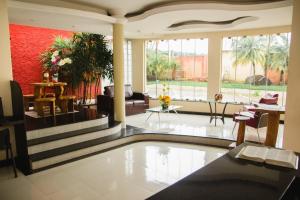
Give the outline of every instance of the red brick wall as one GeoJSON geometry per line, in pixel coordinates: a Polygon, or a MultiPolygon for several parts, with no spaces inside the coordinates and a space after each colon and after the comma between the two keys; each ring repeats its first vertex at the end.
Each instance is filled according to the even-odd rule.
{"type": "Polygon", "coordinates": [[[29,83],[37,82],[41,82],[41,74],[42,68],[39,60],[40,54],[52,44],[54,40],[55,36],[72,37],[72,32],[51,29],[26,26],[11,24],[10,26],[11,48],[12,58],[13,78],[20,83],[24,95],[25,94],[33,94],[33,88],[29,83]]]}

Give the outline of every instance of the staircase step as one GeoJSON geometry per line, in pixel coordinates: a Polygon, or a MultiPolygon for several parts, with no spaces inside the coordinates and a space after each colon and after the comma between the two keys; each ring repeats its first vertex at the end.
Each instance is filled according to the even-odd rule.
{"type": "Polygon", "coordinates": [[[27,141],[27,145],[30,146],[41,144],[57,140],[63,139],[80,135],[103,130],[109,128],[108,124],[103,124],[105,125],[96,126],[83,129],[76,130],[74,131],[66,132],[58,134],[52,135],[47,136],[34,139],[29,140],[27,141]]]}
{"type": "Polygon", "coordinates": [[[104,143],[120,138],[122,134],[122,131],[120,131],[116,133],[115,134],[99,138],[82,142],[70,145],[67,146],[54,149],[30,155],[30,158],[32,162],[33,162],[49,158],[64,154],[74,151],[81,150],[79,149],[84,149],[90,147],[104,143]]]}
{"type": "Polygon", "coordinates": [[[65,125],[61,125],[48,128],[39,129],[28,131],[27,132],[27,139],[28,141],[31,140],[46,137],[60,134],[66,132],[70,132],[75,131],[80,129],[84,129],[92,127],[104,125],[108,124],[108,117],[104,117],[104,118],[97,119],[86,121],[69,124],[65,125]]]}
{"type": "Polygon", "coordinates": [[[63,147],[67,147],[67,146],[79,144],[79,143],[96,139],[104,137],[115,134],[121,130],[121,124],[119,123],[115,123],[114,125],[109,127],[105,129],[101,129],[94,132],[89,132],[85,131],[85,133],[81,134],[80,133],[81,130],[77,130],[79,131],[71,134],[78,134],[75,136],[69,137],[58,139],[60,140],[54,140],[52,141],[39,144],[28,146],[28,154],[31,155],[51,150],[57,149],[63,147]]]}

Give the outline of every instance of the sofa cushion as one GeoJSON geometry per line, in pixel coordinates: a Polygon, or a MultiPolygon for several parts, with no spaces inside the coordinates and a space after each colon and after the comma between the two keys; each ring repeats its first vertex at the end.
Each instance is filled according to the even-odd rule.
{"type": "Polygon", "coordinates": [[[259,103],[266,104],[271,104],[269,105],[276,104],[277,104],[278,100],[278,94],[271,94],[267,93],[264,97],[260,99],[259,103]]]}
{"type": "Polygon", "coordinates": [[[133,106],[134,102],[133,100],[126,100],[125,103],[126,106],[133,106]]]}
{"type": "Polygon", "coordinates": [[[133,93],[131,85],[125,85],[125,97],[126,99],[130,99],[132,97],[133,93]]]}
{"type": "Polygon", "coordinates": [[[134,100],[133,103],[135,105],[144,105],[145,103],[145,101],[143,100],[134,100]]]}
{"type": "MultiPolygon", "coordinates": [[[[124,86],[125,92],[125,99],[130,99],[132,97],[133,93],[131,85],[126,85],[124,86]]],[[[112,85],[110,86],[106,86],[105,89],[104,94],[110,96],[110,97],[114,97],[114,86],[112,85]]]]}
{"type": "Polygon", "coordinates": [[[277,104],[278,100],[278,98],[261,98],[259,103],[272,105],[273,104],[277,104]]]}

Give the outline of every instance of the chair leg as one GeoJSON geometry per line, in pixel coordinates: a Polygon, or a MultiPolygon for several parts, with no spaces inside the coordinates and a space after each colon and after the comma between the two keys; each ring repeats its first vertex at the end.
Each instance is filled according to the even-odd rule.
{"type": "Polygon", "coordinates": [[[16,179],[17,175],[16,165],[13,153],[11,145],[9,147],[11,158],[13,164],[13,168],[15,176],[16,179]]]}
{"type": "Polygon", "coordinates": [[[236,127],[237,123],[236,121],[235,123],[232,131],[232,136],[234,140],[234,131],[236,127]]]}
{"type": "Polygon", "coordinates": [[[68,111],[70,112],[74,112],[74,103],[73,99],[69,100],[68,101],[68,111]]]}
{"type": "Polygon", "coordinates": [[[256,129],[259,143],[261,143],[259,132],[258,128],[256,129]]]}
{"type": "Polygon", "coordinates": [[[38,114],[38,115],[43,116],[44,116],[43,107],[43,103],[39,102],[36,102],[36,109],[35,109],[38,114]]]}
{"type": "Polygon", "coordinates": [[[9,164],[9,147],[6,147],[6,163],[8,167],[9,164]]]}

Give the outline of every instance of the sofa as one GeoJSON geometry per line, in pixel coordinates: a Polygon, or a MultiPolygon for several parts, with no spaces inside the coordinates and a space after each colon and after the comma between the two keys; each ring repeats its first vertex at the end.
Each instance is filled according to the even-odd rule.
{"type": "MultiPolygon", "coordinates": [[[[142,113],[146,112],[144,110],[149,108],[149,96],[146,94],[137,92],[133,92],[132,87],[131,85],[127,84],[124,86],[125,94],[125,106],[126,114],[127,116],[142,113]]],[[[110,121],[114,121],[114,86],[113,85],[104,87],[104,95],[98,95],[97,98],[97,111],[100,113],[105,113],[109,114],[110,121]]]]}

